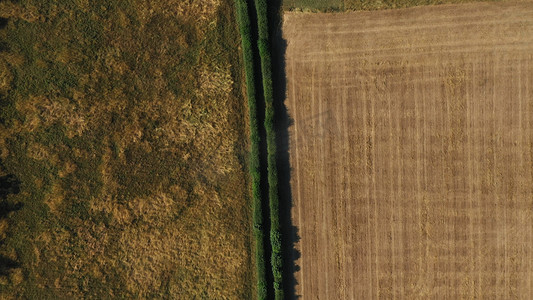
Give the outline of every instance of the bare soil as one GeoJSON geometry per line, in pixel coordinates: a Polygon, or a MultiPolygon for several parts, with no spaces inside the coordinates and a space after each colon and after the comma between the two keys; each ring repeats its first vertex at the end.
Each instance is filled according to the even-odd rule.
{"type": "Polygon", "coordinates": [[[383,11],[330,14],[285,13],[283,29],[286,41],[287,105],[294,124],[290,129],[291,188],[294,205],[291,216],[301,238],[296,246],[301,255],[297,260],[296,293],[306,299],[436,299],[480,298],[485,299],[527,299],[533,297],[533,84],[533,2],[510,3],[506,2],[435,6],[383,11]]]}

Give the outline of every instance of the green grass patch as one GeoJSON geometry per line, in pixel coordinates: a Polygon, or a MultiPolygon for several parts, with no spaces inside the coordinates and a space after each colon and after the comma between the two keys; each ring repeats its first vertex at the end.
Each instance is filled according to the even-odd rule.
{"type": "Polygon", "coordinates": [[[344,0],[283,0],[283,9],[288,11],[299,9],[304,9],[314,11],[336,11],[343,10],[344,6],[344,0]]]}
{"type": "Polygon", "coordinates": [[[487,1],[495,1],[493,0],[383,0],[379,1],[359,0],[344,0],[344,6],[345,10],[369,10],[388,9],[403,8],[426,5],[453,4],[472,2],[487,1]]]}
{"type": "Polygon", "coordinates": [[[241,35],[243,59],[246,77],[247,92],[250,130],[250,140],[251,144],[250,149],[249,164],[249,168],[252,179],[253,213],[253,231],[255,243],[255,262],[257,283],[256,284],[256,295],[257,299],[267,299],[266,259],[265,254],[263,218],[261,182],[260,161],[260,138],[257,107],[258,103],[256,87],[256,80],[254,72],[254,42],[252,38],[250,19],[248,12],[249,7],[245,0],[236,0],[237,18],[241,35]]]}
{"type": "Polygon", "coordinates": [[[257,14],[258,32],[258,38],[257,43],[261,64],[261,71],[264,97],[265,113],[264,127],[266,132],[268,180],[269,189],[268,193],[269,197],[270,221],[271,263],[273,277],[274,293],[275,299],[283,299],[284,295],[282,281],[283,283],[283,265],[281,239],[281,229],[279,207],[278,173],[277,170],[277,157],[274,106],[272,76],[271,53],[268,19],[268,5],[266,0],[255,0],[255,6],[257,14]]]}
{"type": "Polygon", "coordinates": [[[332,12],[360,10],[371,10],[388,9],[403,8],[426,5],[453,4],[484,1],[502,1],[500,0],[381,0],[377,1],[371,0],[327,0],[323,1],[317,0],[283,0],[283,9],[289,11],[295,10],[321,12],[332,12]]]}

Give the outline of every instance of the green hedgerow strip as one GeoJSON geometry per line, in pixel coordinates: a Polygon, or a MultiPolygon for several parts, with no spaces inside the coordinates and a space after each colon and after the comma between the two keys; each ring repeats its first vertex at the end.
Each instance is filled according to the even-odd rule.
{"type": "Polygon", "coordinates": [[[276,135],[274,127],[273,88],[272,79],[271,52],[269,39],[268,20],[268,8],[266,0],[255,0],[258,26],[258,46],[261,63],[261,70],[265,103],[265,119],[264,124],[266,132],[269,194],[270,222],[270,239],[272,248],[271,261],[274,285],[274,294],[276,300],[283,299],[282,274],[282,253],[279,213],[278,182],[278,178],[276,162],[276,135]]]}
{"type": "Polygon", "coordinates": [[[251,150],[250,155],[250,171],[252,178],[253,208],[253,232],[255,240],[255,255],[257,286],[257,298],[262,300],[267,298],[267,288],[265,254],[263,225],[262,204],[260,185],[261,177],[260,170],[259,143],[260,145],[259,125],[257,119],[257,104],[255,84],[254,69],[253,44],[250,29],[251,27],[246,0],[236,0],[237,17],[242,41],[242,48],[246,78],[250,125],[251,150]]]}

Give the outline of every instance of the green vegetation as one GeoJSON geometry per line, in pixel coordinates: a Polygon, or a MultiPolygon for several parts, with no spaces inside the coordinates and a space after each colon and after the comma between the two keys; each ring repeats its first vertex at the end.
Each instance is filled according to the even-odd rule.
{"type": "Polygon", "coordinates": [[[293,0],[283,0],[283,6],[284,10],[307,10],[325,12],[350,11],[353,10],[372,10],[385,9],[404,8],[425,5],[432,5],[456,3],[461,3],[481,1],[500,1],[498,0],[382,0],[380,1],[368,0],[293,0]]]}
{"type": "Polygon", "coordinates": [[[248,299],[252,297],[251,211],[246,156],[246,106],[243,100],[243,78],[234,6],[232,1],[190,1],[94,0],[21,0],[0,2],[0,89],[0,178],[16,178],[20,183],[18,191],[2,196],[0,205],[21,207],[0,217],[0,298],[14,299],[207,298],[248,299]]]}
{"type": "Polygon", "coordinates": [[[278,181],[276,151],[276,137],[274,119],[273,90],[272,77],[271,54],[268,20],[268,10],[267,1],[258,0],[254,1],[236,0],[238,8],[247,80],[250,116],[252,146],[251,171],[254,182],[253,186],[254,190],[254,233],[256,240],[256,258],[258,281],[258,299],[264,299],[268,297],[268,292],[265,268],[265,250],[267,245],[263,245],[264,236],[262,220],[260,181],[261,176],[266,175],[268,184],[268,196],[270,227],[270,241],[271,251],[270,264],[272,268],[272,286],[275,299],[283,299],[284,293],[282,284],[283,276],[281,235],[278,190],[278,181]],[[257,105],[264,105],[265,116],[263,124],[266,136],[267,159],[265,163],[267,167],[267,174],[260,174],[260,155],[259,150],[260,146],[259,125],[257,121],[257,105]],[[255,87],[255,76],[259,70],[254,70],[254,61],[259,58],[263,95],[259,95],[255,87]],[[247,3],[254,6],[257,19],[257,24],[250,23],[247,7],[247,3]],[[261,104],[257,101],[263,97],[265,101],[261,104]],[[257,30],[256,35],[252,35],[252,30],[257,30]],[[257,41],[253,40],[252,36],[257,36],[257,41]]]}
{"type": "Polygon", "coordinates": [[[284,10],[289,10],[304,9],[314,11],[336,11],[343,10],[343,6],[344,2],[343,0],[283,0],[283,6],[284,10]]]}
{"type": "Polygon", "coordinates": [[[249,167],[252,178],[253,210],[253,232],[255,240],[255,261],[257,281],[257,299],[267,299],[267,288],[265,252],[264,238],[262,202],[260,183],[261,182],[260,161],[260,141],[259,126],[257,116],[256,80],[254,74],[254,58],[250,19],[248,13],[248,6],[245,0],[236,0],[237,16],[240,30],[246,77],[249,117],[251,146],[249,167]]]}
{"type": "Polygon", "coordinates": [[[275,299],[283,299],[283,288],[282,284],[283,278],[282,274],[283,266],[280,224],[278,185],[278,180],[276,152],[276,134],[274,124],[273,90],[272,77],[271,54],[268,20],[268,5],[266,0],[255,0],[255,5],[257,14],[258,30],[258,45],[261,67],[265,107],[265,117],[264,124],[266,132],[269,197],[270,219],[270,239],[272,252],[271,255],[271,264],[272,268],[275,299]]]}
{"type": "MultiPolygon", "coordinates": [[[[344,0],[344,6],[345,10],[370,10],[385,9],[404,8],[416,6],[427,5],[449,4],[456,3],[461,3],[481,1],[488,1],[486,0],[384,0],[380,1],[360,0],[344,0]]],[[[487,0],[490,1],[495,1],[493,0],[487,0]]]]}

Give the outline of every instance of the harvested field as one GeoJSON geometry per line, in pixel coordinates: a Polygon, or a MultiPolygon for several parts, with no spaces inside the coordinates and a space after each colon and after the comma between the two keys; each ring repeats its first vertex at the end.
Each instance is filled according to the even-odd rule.
{"type": "Polygon", "coordinates": [[[285,13],[283,29],[286,41],[287,105],[294,124],[290,129],[291,186],[293,203],[292,218],[301,239],[295,244],[299,251],[296,293],[306,299],[353,299],[398,298],[409,299],[512,298],[527,299],[533,297],[533,70],[533,2],[516,3],[481,3],[382,11],[333,14],[285,13]]]}

